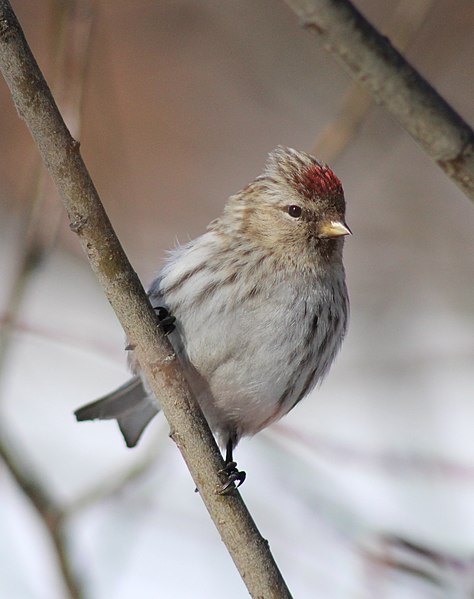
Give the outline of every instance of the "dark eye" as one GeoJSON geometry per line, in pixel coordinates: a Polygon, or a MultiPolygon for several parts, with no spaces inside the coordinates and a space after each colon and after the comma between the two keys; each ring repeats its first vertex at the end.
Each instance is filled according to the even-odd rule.
{"type": "Polygon", "coordinates": [[[300,217],[302,213],[302,210],[300,206],[296,205],[289,205],[287,211],[288,209],[288,214],[293,217],[296,218],[300,217]]]}

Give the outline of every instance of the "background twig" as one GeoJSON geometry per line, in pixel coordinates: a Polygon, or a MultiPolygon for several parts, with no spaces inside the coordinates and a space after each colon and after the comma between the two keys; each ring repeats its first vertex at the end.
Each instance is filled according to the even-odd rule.
{"type": "MultiPolygon", "coordinates": [[[[56,241],[62,216],[57,196],[42,164],[38,158],[34,167],[33,184],[29,194],[30,200],[22,234],[17,266],[6,302],[5,316],[0,319],[0,375],[2,377],[13,334],[32,277],[47,257],[56,241]]],[[[53,42],[51,52],[54,62],[54,86],[74,134],[80,136],[83,94],[88,53],[90,45],[93,16],[92,3],[83,1],[79,7],[77,1],[61,2],[54,0],[50,5],[55,14],[51,38],[53,42]]],[[[66,529],[67,523],[64,510],[47,486],[30,466],[25,450],[20,451],[6,431],[2,430],[0,436],[0,456],[20,489],[30,501],[45,526],[53,548],[66,591],[71,599],[79,599],[84,596],[82,584],[73,566],[70,556],[66,529]]]]}
{"type": "Polygon", "coordinates": [[[71,563],[69,556],[65,527],[64,512],[57,502],[37,475],[20,456],[20,452],[14,449],[13,442],[8,436],[6,431],[2,429],[0,437],[0,457],[15,480],[18,486],[28,498],[40,517],[48,532],[57,560],[62,578],[70,599],[80,599],[84,596],[81,583],[71,563]]]}
{"type": "Polygon", "coordinates": [[[348,0],[285,0],[299,17],[303,27],[320,36],[326,49],[332,53],[351,75],[364,87],[372,93],[376,101],[384,105],[387,109],[425,150],[428,154],[463,191],[470,199],[474,201],[474,133],[470,127],[442,97],[403,57],[391,44],[388,38],[378,32],[348,0]]]}
{"type": "MultiPolygon", "coordinates": [[[[352,81],[342,99],[338,113],[334,119],[323,129],[316,141],[311,153],[324,159],[328,164],[333,164],[349,145],[358,131],[374,102],[372,94],[361,86],[359,82],[352,81]]],[[[433,0],[400,0],[396,8],[387,21],[386,25],[382,28],[382,32],[390,38],[398,50],[405,50],[425,20],[433,5],[433,0]]]]}

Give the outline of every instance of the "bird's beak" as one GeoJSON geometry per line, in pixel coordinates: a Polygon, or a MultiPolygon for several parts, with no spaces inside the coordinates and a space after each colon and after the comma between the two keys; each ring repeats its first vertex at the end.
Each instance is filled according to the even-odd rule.
{"type": "Polygon", "coordinates": [[[344,223],[340,221],[330,221],[322,225],[319,230],[319,237],[324,238],[331,238],[343,236],[348,235],[352,235],[352,233],[348,226],[344,223]]]}

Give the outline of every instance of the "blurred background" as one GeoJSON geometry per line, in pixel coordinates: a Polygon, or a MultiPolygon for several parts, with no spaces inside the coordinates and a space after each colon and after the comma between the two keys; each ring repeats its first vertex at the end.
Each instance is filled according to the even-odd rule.
{"type": "MultiPolygon", "coordinates": [[[[198,235],[220,213],[226,198],[259,174],[269,151],[281,144],[308,151],[329,162],[343,182],[353,236],[346,243],[345,256],[352,315],[349,335],[325,383],[280,423],[238,446],[237,459],[249,475],[241,492],[296,598],[474,598],[474,207],[391,117],[355,86],[282,1],[103,0],[12,2],[34,53],[76,138],[119,238],[145,287],[160,268],[169,249],[198,235]]],[[[163,419],[154,421],[136,450],[126,450],[115,423],[76,423],[72,411],[124,381],[128,376],[120,326],[93,276],[51,183],[41,170],[36,150],[3,82],[0,86],[0,455],[0,596],[19,599],[168,597],[206,599],[247,597],[246,591],[201,502],[163,419]]],[[[474,6],[471,0],[357,0],[356,5],[391,40],[469,123],[474,124],[474,6]]]]}

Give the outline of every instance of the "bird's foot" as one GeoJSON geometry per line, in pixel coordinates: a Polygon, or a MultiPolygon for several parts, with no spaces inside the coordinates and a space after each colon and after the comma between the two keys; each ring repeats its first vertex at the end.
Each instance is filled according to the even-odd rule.
{"type": "Polygon", "coordinates": [[[154,308],[157,315],[159,321],[159,325],[165,335],[169,335],[170,333],[174,331],[176,318],[170,314],[168,310],[161,306],[160,306],[154,308]]]}
{"type": "Polygon", "coordinates": [[[236,489],[244,482],[246,477],[246,472],[237,470],[237,464],[235,461],[227,462],[223,469],[219,471],[219,474],[224,474],[227,478],[218,492],[219,495],[227,495],[232,493],[236,489]]]}

